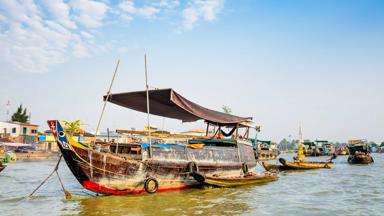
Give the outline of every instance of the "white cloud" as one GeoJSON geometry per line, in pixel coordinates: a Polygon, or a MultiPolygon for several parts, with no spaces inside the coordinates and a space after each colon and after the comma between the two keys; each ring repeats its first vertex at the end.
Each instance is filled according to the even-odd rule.
{"type": "MultiPolygon", "coordinates": [[[[47,72],[51,67],[65,62],[72,58],[81,58],[91,56],[97,53],[114,52],[125,53],[127,48],[119,48],[119,41],[112,44],[111,40],[105,43],[98,41],[105,19],[109,25],[119,25],[118,21],[111,21],[116,17],[125,22],[130,22],[136,17],[155,20],[168,20],[160,18],[176,16],[181,11],[179,0],[144,1],[124,0],[117,4],[112,4],[107,0],[103,1],[89,0],[12,0],[8,1],[0,1],[0,63],[7,63],[17,70],[31,72],[47,72]]],[[[213,22],[223,7],[223,0],[189,0],[182,12],[182,29],[191,29],[201,21],[213,22]]]]}
{"type": "Polygon", "coordinates": [[[179,6],[180,3],[179,0],[161,0],[158,2],[153,3],[154,6],[159,7],[165,8],[169,8],[171,9],[176,7],[179,6]]]}
{"type": "Polygon", "coordinates": [[[17,70],[38,73],[47,71],[52,66],[65,62],[71,57],[85,57],[90,55],[94,36],[86,31],[77,31],[75,22],[71,21],[69,14],[69,5],[61,1],[49,3],[43,7],[30,0],[16,0],[12,1],[0,1],[0,8],[3,22],[0,25],[0,61],[10,64],[17,70]],[[52,19],[48,19],[42,8],[46,8],[51,13],[52,19]],[[65,10],[59,13],[58,8],[65,10]]]}
{"type": "Polygon", "coordinates": [[[44,0],[44,5],[50,12],[55,18],[56,21],[68,28],[74,29],[77,27],[75,23],[75,22],[72,21],[70,17],[70,6],[65,3],[61,0],[44,0]]]}
{"type": "Polygon", "coordinates": [[[148,5],[144,5],[140,7],[135,6],[135,4],[133,0],[126,0],[121,2],[118,6],[120,17],[123,21],[128,22],[132,21],[132,20],[134,16],[143,17],[147,19],[151,19],[156,17],[156,15],[165,10],[173,9],[174,8],[179,5],[179,1],[177,0],[160,0],[162,1],[152,3],[148,5]]]}
{"type": "Polygon", "coordinates": [[[138,8],[137,10],[137,14],[140,16],[147,17],[145,18],[150,18],[154,16],[154,15],[160,11],[160,9],[150,6],[144,6],[146,7],[138,8]]]}
{"type": "Polygon", "coordinates": [[[134,5],[134,2],[131,0],[125,0],[127,1],[122,1],[118,6],[122,11],[128,13],[132,14],[136,13],[136,9],[134,5]]]}
{"type": "Polygon", "coordinates": [[[88,28],[96,28],[100,27],[105,16],[108,10],[108,6],[104,3],[91,0],[75,0],[70,3],[73,9],[77,14],[74,18],[83,25],[88,28]]]}
{"type": "Polygon", "coordinates": [[[224,4],[224,0],[192,0],[182,12],[183,20],[182,27],[185,29],[189,30],[195,27],[200,19],[211,22],[214,21],[222,9],[224,4]]]}

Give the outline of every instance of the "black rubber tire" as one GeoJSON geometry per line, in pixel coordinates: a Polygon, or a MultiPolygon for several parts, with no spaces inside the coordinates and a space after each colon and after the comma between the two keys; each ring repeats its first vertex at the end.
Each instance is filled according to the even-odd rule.
{"type": "Polygon", "coordinates": [[[281,164],[285,165],[286,161],[284,158],[280,158],[278,159],[281,164]]]}
{"type": "Polygon", "coordinates": [[[149,178],[145,179],[144,184],[144,188],[146,192],[152,194],[152,193],[156,193],[158,189],[159,183],[158,185],[158,181],[154,178],[152,177],[147,177],[149,178]],[[150,188],[150,183],[154,182],[152,183],[154,183],[154,187],[152,188],[150,188]]]}
{"type": "Polygon", "coordinates": [[[244,175],[248,175],[249,171],[249,169],[248,165],[244,162],[242,165],[242,170],[244,175]]]}
{"type": "Polygon", "coordinates": [[[195,173],[191,173],[191,175],[197,182],[202,183],[205,181],[205,177],[199,173],[193,172],[195,173]]]}
{"type": "Polygon", "coordinates": [[[188,169],[189,173],[199,173],[199,168],[195,162],[192,161],[188,163],[188,169]]]}

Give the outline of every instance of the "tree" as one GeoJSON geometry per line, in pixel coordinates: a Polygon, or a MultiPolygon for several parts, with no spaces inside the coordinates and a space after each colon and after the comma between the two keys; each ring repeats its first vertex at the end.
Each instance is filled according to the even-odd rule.
{"type": "Polygon", "coordinates": [[[77,120],[73,122],[64,121],[65,125],[65,127],[64,125],[66,131],[68,132],[70,136],[72,136],[76,133],[78,133],[82,130],[80,126],[81,125],[81,121],[79,120],[77,120]]]}
{"type": "Polygon", "coordinates": [[[284,139],[280,141],[279,146],[280,146],[280,150],[288,150],[288,146],[289,142],[285,137],[284,139]]]}
{"type": "Polygon", "coordinates": [[[24,110],[22,105],[20,105],[17,109],[17,110],[12,116],[12,121],[16,122],[27,123],[29,119],[29,116],[27,114],[27,110],[25,107],[24,110]]]}
{"type": "Polygon", "coordinates": [[[232,112],[231,108],[227,106],[223,105],[222,108],[223,112],[229,114],[233,113],[232,112]]]}

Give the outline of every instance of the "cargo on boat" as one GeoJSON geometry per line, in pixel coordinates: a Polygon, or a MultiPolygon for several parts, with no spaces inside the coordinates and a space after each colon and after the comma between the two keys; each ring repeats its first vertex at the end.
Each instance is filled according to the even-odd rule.
{"type": "Polygon", "coordinates": [[[326,156],[330,156],[334,154],[335,154],[335,148],[333,144],[325,140],[315,140],[314,142],[310,141],[307,141],[303,142],[303,143],[305,147],[305,153],[304,151],[305,156],[309,157],[326,156]]]}
{"type": "Polygon", "coordinates": [[[350,140],[348,146],[349,156],[347,161],[351,164],[369,164],[374,162],[374,161],[368,149],[368,145],[366,141],[367,140],[350,140]]]}
{"type": "Polygon", "coordinates": [[[202,181],[197,181],[193,176],[197,174],[206,178],[227,178],[235,176],[248,176],[250,170],[256,166],[254,151],[250,138],[250,130],[256,128],[250,117],[241,117],[219,112],[205,108],[184,98],[172,89],[156,89],[158,90],[140,91],[106,95],[103,99],[112,103],[141,112],[147,112],[151,114],[180,120],[184,122],[190,122],[200,120],[204,120],[207,125],[207,136],[196,139],[189,137],[186,143],[161,143],[153,142],[149,133],[147,142],[125,143],[119,143],[108,149],[101,150],[77,141],[68,134],[59,121],[49,119],[48,124],[51,129],[63,156],[72,173],[85,188],[96,193],[107,194],[123,194],[147,192],[152,193],[159,191],[177,190],[200,185],[202,181]],[[214,136],[208,136],[209,127],[216,128],[214,136]]]}

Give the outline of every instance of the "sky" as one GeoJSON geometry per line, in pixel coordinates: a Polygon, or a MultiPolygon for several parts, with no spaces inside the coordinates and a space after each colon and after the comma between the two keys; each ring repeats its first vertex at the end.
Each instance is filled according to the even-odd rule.
{"type": "MultiPolygon", "coordinates": [[[[284,138],[297,139],[301,123],[305,139],[327,139],[333,141],[345,142],[350,139],[363,138],[377,142],[384,142],[384,84],[384,2],[377,0],[204,0],[165,0],[151,1],[123,0],[119,1],[105,0],[6,0],[0,2],[0,120],[6,120],[6,104],[9,99],[12,114],[21,103],[31,110],[32,122],[46,129],[46,120],[53,119],[72,121],[80,119],[87,130],[94,131],[103,105],[102,96],[107,92],[117,61],[121,60],[112,93],[140,90],[145,89],[144,54],[148,57],[149,85],[153,88],[172,88],[185,97],[208,108],[219,110],[225,105],[230,107],[235,115],[250,117],[262,128],[258,138],[279,141],[284,138]]],[[[102,130],[141,128],[146,124],[146,115],[108,103],[101,125],[102,130]]],[[[204,122],[186,123],[176,120],[151,116],[151,125],[177,132],[196,127],[204,127],[204,122]]]]}

